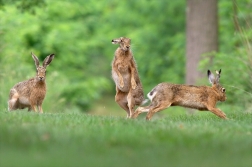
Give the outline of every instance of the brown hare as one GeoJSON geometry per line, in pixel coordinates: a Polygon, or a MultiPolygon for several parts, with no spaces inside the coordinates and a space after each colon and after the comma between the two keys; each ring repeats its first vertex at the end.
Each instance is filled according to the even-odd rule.
{"type": "Polygon", "coordinates": [[[144,95],[142,86],[138,73],[136,63],[133,56],[132,52],[130,48],[131,41],[129,38],[121,37],[120,38],[112,40],[112,44],[119,44],[119,47],[116,49],[112,63],[112,77],[116,85],[116,91],[115,100],[119,105],[122,108],[127,112],[127,118],[130,118],[133,113],[134,109],[136,105],[138,106],[142,104],[144,100],[144,95]]]}
{"type": "Polygon", "coordinates": [[[27,107],[28,111],[32,110],[36,112],[36,106],[37,106],[40,113],[43,113],[42,104],[46,94],[46,81],[45,83],[46,75],[46,67],[50,64],[54,57],[54,54],[51,54],[44,59],[43,64],[41,67],[39,64],[39,60],[35,54],[31,53],[33,58],[35,62],[37,72],[36,77],[30,79],[22,82],[17,83],[10,91],[8,105],[8,110],[10,111],[18,109],[23,109],[27,107]]]}
{"type": "Polygon", "coordinates": [[[160,83],[150,91],[147,96],[151,101],[149,106],[142,107],[138,107],[135,112],[132,116],[132,118],[136,118],[140,113],[144,112],[148,112],[146,117],[147,121],[151,119],[154,113],[158,112],[167,108],[171,106],[180,106],[195,109],[201,110],[210,111],[216,115],[221,118],[226,119],[226,115],[220,109],[216,108],[216,103],[219,101],[226,101],[225,89],[219,83],[220,75],[222,70],[216,71],[217,75],[216,77],[212,74],[210,70],[208,70],[208,76],[209,80],[213,87],[205,86],[181,85],[177,84],[165,83],[160,83]]]}

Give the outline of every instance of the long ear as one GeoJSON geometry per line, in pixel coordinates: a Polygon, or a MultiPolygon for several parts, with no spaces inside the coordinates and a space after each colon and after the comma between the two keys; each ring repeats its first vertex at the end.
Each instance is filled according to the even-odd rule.
{"type": "Polygon", "coordinates": [[[217,74],[216,78],[216,82],[219,83],[220,76],[221,72],[221,68],[218,72],[216,69],[216,74],[217,74]]]}
{"type": "Polygon", "coordinates": [[[207,74],[208,72],[208,77],[209,81],[211,84],[215,84],[215,78],[214,73],[213,75],[209,69],[208,71],[207,74]]]}
{"type": "Polygon", "coordinates": [[[35,54],[34,55],[32,51],[31,53],[35,63],[37,69],[39,66],[39,60],[35,54]]]}
{"type": "Polygon", "coordinates": [[[43,62],[43,67],[46,68],[51,62],[54,58],[55,55],[53,54],[51,54],[45,58],[43,62]]]}
{"type": "Polygon", "coordinates": [[[118,44],[122,42],[123,38],[124,37],[119,37],[121,38],[113,39],[112,40],[112,44],[118,44]]]}

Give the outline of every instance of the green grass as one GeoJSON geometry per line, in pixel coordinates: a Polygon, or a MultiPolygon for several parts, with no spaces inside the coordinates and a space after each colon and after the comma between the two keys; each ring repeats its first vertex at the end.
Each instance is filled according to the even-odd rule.
{"type": "Polygon", "coordinates": [[[40,114],[29,112],[23,110],[14,112],[0,111],[0,167],[17,166],[22,166],[26,167],[33,166],[56,166],[60,167],[67,166],[93,166],[124,167],[173,166],[186,167],[190,166],[211,167],[217,166],[238,167],[246,167],[252,165],[252,115],[240,112],[232,113],[226,112],[230,119],[228,120],[222,120],[210,113],[202,113],[191,116],[184,114],[173,114],[162,117],[155,116],[152,121],[144,121],[144,115],[137,119],[133,120],[126,119],[120,116],[101,116],[86,114],[72,113],[48,113],[40,114]]]}

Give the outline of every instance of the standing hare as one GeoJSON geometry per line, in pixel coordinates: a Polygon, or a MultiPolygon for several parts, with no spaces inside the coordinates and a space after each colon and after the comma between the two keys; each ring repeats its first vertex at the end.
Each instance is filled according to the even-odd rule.
{"type": "Polygon", "coordinates": [[[112,44],[119,44],[119,47],[116,49],[114,58],[112,64],[112,77],[116,85],[116,91],[115,100],[119,105],[122,108],[127,112],[127,118],[131,118],[135,106],[138,105],[138,106],[142,104],[144,100],[144,95],[142,86],[138,73],[136,64],[131,50],[130,49],[130,44],[131,40],[129,38],[121,37],[120,38],[112,40],[112,44]]]}
{"type": "Polygon", "coordinates": [[[19,109],[23,109],[27,107],[28,107],[28,111],[32,110],[36,112],[36,106],[37,106],[40,113],[43,113],[42,106],[42,104],[46,94],[46,81],[45,83],[46,75],[46,67],[50,64],[54,57],[54,54],[51,54],[44,59],[43,64],[41,67],[39,64],[39,59],[32,52],[32,58],[33,58],[35,62],[37,72],[36,77],[30,79],[22,82],[17,83],[10,91],[8,105],[8,109],[9,111],[19,109]]]}
{"type": "Polygon", "coordinates": [[[140,113],[144,112],[148,112],[146,118],[148,120],[150,120],[154,113],[158,112],[167,108],[171,106],[180,106],[189,108],[196,109],[203,111],[210,111],[216,115],[221,118],[226,119],[226,115],[220,109],[216,108],[216,103],[219,101],[226,101],[225,89],[219,83],[220,75],[222,70],[216,71],[217,75],[216,79],[214,75],[209,69],[208,72],[208,78],[213,87],[205,86],[181,85],[177,84],[165,83],[161,83],[152,89],[147,95],[151,102],[149,106],[142,107],[138,107],[132,117],[132,118],[136,118],[140,113]]]}

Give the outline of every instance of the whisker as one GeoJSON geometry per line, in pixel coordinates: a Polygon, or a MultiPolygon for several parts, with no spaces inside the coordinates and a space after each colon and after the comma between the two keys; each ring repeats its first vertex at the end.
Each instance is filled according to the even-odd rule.
{"type": "Polygon", "coordinates": [[[252,95],[252,93],[247,91],[245,91],[245,90],[235,86],[231,85],[225,85],[226,88],[226,86],[230,87],[240,90],[250,95],[251,97],[252,95]]]}
{"type": "Polygon", "coordinates": [[[139,45],[133,44],[131,44],[131,48],[137,48],[138,46],[139,45]]]}

